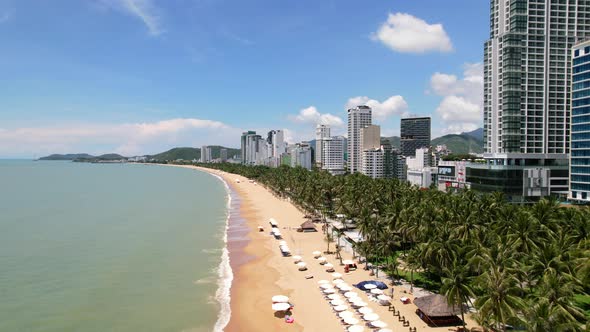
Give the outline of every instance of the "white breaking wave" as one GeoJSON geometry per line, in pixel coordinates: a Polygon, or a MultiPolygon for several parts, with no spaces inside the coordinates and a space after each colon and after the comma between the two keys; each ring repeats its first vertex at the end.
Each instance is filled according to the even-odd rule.
{"type": "Polygon", "coordinates": [[[223,233],[223,239],[224,245],[221,256],[221,261],[218,270],[218,288],[215,295],[216,300],[220,306],[220,312],[214,327],[214,332],[222,332],[229,322],[231,314],[231,308],[230,304],[231,298],[230,291],[233,279],[233,273],[230,262],[229,252],[227,248],[227,234],[229,226],[229,222],[231,215],[231,204],[232,200],[230,187],[223,178],[215,174],[209,173],[218,179],[224,184],[227,194],[227,215],[225,227],[225,231],[223,233]]]}

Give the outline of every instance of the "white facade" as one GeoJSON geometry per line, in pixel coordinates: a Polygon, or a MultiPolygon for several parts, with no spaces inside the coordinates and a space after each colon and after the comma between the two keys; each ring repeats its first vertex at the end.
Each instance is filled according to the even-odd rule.
{"type": "Polygon", "coordinates": [[[291,167],[297,167],[299,166],[311,170],[312,168],[312,150],[308,143],[302,142],[303,143],[298,143],[292,148],[291,153],[291,167]]]}
{"type": "Polygon", "coordinates": [[[430,167],[430,160],[429,149],[427,148],[419,148],[421,149],[416,149],[416,156],[414,157],[407,157],[406,159],[406,163],[408,171],[411,170],[420,170],[426,167],[430,167]]]}
{"type": "Polygon", "coordinates": [[[334,175],[339,175],[345,173],[344,146],[345,138],[341,136],[337,136],[335,137],[324,138],[321,140],[322,144],[321,152],[322,151],[321,161],[322,169],[326,170],[334,175]]]}
{"type": "Polygon", "coordinates": [[[315,154],[316,162],[320,167],[322,163],[324,158],[323,153],[323,144],[321,140],[326,139],[331,137],[330,131],[331,133],[330,127],[326,125],[320,124],[318,124],[316,128],[316,139],[315,154]]]}
{"type": "Polygon", "coordinates": [[[408,169],[407,172],[407,180],[410,184],[415,185],[421,188],[428,188],[432,185],[433,181],[433,177],[436,173],[437,167],[427,167],[420,169],[416,170],[412,170],[408,169]]]}
{"type": "Polygon", "coordinates": [[[202,146],[201,149],[201,162],[204,163],[210,163],[212,160],[211,147],[207,146],[202,146]]]}
{"type": "Polygon", "coordinates": [[[577,40],[582,40],[590,36],[590,22],[586,19],[590,14],[590,3],[579,1],[562,2],[541,0],[532,1],[492,0],[491,21],[491,37],[484,45],[484,150],[486,154],[509,154],[513,153],[536,154],[560,154],[564,156],[569,152],[569,121],[570,107],[568,90],[571,84],[571,48],[577,40]]]}
{"type": "Polygon", "coordinates": [[[360,172],[361,168],[362,149],[361,148],[361,129],[372,124],[372,111],[370,107],[366,106],[360,106],[348,110],[348,158],[349,172],[351,173],[360,172]]]}
{"type": "Polygon", "coordinates": [[[361,173],[372,178],[384,178],[384,154],[383,150],[379,148],[380,149],[375,149],[363,150],[361,158],[361,173]]]}

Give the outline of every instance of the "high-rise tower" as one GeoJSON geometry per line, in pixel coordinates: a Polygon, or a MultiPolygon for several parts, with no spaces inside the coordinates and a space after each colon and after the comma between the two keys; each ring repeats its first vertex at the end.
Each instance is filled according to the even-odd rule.
{"type": "Polygon", "coordinates": [[[349,172],[352,173],[359,172],[361,168],[361,129],[372,124],[372,111],[370,107],[366,106],[360,106],[348,110],[348,162],[349,172]]]}
{"type": "Polygon", "coordinates": [[[549,195],[566,195],[568,188],[569,119],[570,114],[571,48],[575,42],[590,35],[590,2],[577,0],[490,0],[490,38],[484,46],[484,154],[487,164],[471,166],[467,169],[468,182],[472,183],[472,189],[487,191],[503,191],[512,201],[526,201],[549,195]]]}

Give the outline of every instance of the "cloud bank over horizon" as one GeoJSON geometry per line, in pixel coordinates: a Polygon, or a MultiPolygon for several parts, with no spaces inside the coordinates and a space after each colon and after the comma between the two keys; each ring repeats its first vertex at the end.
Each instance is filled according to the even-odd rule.
{"type": "Polygon", "coordinates": [[[182,146],[192,146],[197,147],[208,144],[225,145],[233,148],[242,130],[230,126],[218,121],[190,118],[176,118],[153,122],[110,124],[106,123],[98,124],[80,123],[55,126],[35,127],[23,127],[12,129],[6,129],[0,128],[0,156],[9,157],[38,157],[49,154],[58,153],[82,153],[99,154],[115,152],[125,156],[131,156],[158,153],[173,147],[182,146]]]}

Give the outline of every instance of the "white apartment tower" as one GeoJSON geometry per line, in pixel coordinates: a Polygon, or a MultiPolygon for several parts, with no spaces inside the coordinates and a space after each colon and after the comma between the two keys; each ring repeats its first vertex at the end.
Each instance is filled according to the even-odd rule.
{"type": "Polygon", "coordinates": [[[468,182],[472,183],[472,189],[486,191],[503,191],[510,201],[528,201],[552,194],[566,194],[568,189],[568,170],[571,67],[571,49],[576,41],[590,36],[590,3],[586,1],[570,0],[490,0],[490,38],[484,45],[484,154],[487,164],[470,166],[467,170],[468,182]]]}
{"type": "Polygon", "coordinates": [[[349,172],[351,173],[360,172],[361,168],[361,158],[362,154],[361,141],[361,129],[372,124],[372,111],[370,107],[366,106],[360,106],[348,110],[348,158],[349,172]]]}
{"type": "Polygon", "coordinates": [[[321,139],[322,144],[321,151],[322,151],[321,168],[327,171],[333,175],[339,175],[344,174],[345,170],[344,152],[345,138],[341,136],[331,137],[321,139]]]}
{"type": "Polygon", "coordinates": [[[318,166],[321,166],[324,157],[323,154],[323,147],[322,140],[328,138],[330,138],[330,128],[328,125],[318,124],[316,128],[316,143],[315,150],[316,164],[318,164],[318,166]]]}
{"type": "Polygon", "coordinates": [[[545,0],[491,0],[490,30],[490,38],[484,45],[484,143],[485,153],[491,155],[520,154],[530,154],[543,155],[550,158],[565,158],[569,150],[569,128],[571,69],[571,49],[576,41],[590,36],[590,3],[585,1],[545,0]]]}
{"type": "Polygon", "coordinates": [[[361,167],[360,172],[363,174],[372,178],[384,178],[384,153],[382,149],[378,148],[379,149],[370,149],[362,151],[361,160],[361,167]]]}
{"type": "Polygon", "coordinates": [[[211,147],[207,146],[202,146],[201,149],[201,162],[204,163],[208,163],[212,161],[212,158],[211,147]]]}

